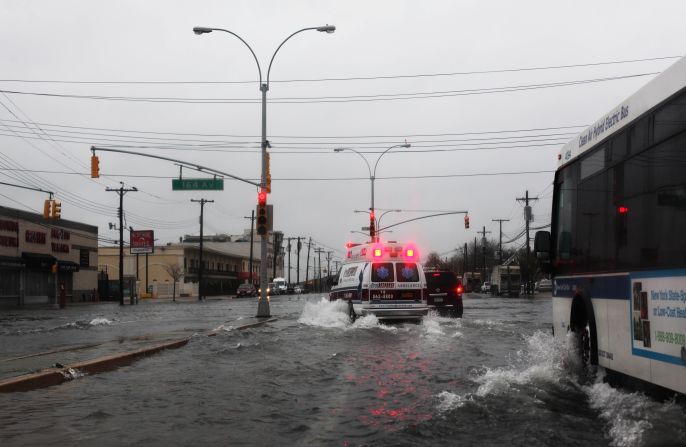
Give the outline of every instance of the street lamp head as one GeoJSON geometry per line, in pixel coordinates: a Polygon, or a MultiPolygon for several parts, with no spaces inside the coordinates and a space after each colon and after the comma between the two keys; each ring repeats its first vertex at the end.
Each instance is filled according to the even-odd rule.
{"type": "Polygon", "coordinates": [[[326,26],[317,27],[316,30],[320,32],[325,32],[330,34],[335,32],[336,28],[337,27],[333,26],[327,24],[326,26]]]}
{"type": "Polygon", "coordinates": [[[410,148],[411,146],[411,144],[410,143],[407,143],[400,145],[400,147],[405,148],[410,148]]]}
{"type": "Polygon", "coordinates": [[[213,30],[212,28],[202,27],[195,27],[194,26],[193,31],[195,34],[199,35],[207,33],[211,33],[213,30]]]}
{"type": "Polygon", "coordinates": [[[334,148],[334,152],[341,152],[345,150],[345,148],[334,148]]]}

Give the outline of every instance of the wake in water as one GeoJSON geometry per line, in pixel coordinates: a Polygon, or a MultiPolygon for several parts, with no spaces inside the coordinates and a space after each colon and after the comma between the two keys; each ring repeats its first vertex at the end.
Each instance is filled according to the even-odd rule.
{"type": "Polygon", "coordinates": [[[500,410],[491,408],[497,402],[505,406],[536,407],[549,412],[556,411],[555,407],[564,403],[558,396],[577,401],[576,395],[586,400],[587,410],[583,412],[592,421],[598,414],[606,427],[605,438],[609,440],[609,446],[626,447],[649,445],[686,445],[686,414],[683,408],[673,402],[660,403],[642,394],[613,388],[604,381],[602,368],[592,384],[579,384],[581,365],[572,339],[561,341],[549,334],[538,331],[526,339],[526,348],[519,351],[511,358],[509,366],[500,368],[482,368],[472,378],[477,387],[475,392],[459,394],[447,390],[438,394],[436,408],[439,413],[445,415],[462,409],[468,404],[475,404],[489,413],[500,410]],[[684,427],[677,440],[672,436],[675,425],[684,427]],[[662,439],[662,432],[672,433],[671,439],[662,439]]]}
{"type": "Polygon", "coordinates": [[[346,330],[353,329],[378,329],[386,331],[398,331],[399,327],[386,325],[382,323],[373,315],[367,315],[357,318],[354,323],[351,322],[348,313],[348,306],[347,302],[340,300],[330,302],[327,298],[323,298],[319,301],[309,302],[306,303],[297,323],[318,327],[344,329],[346,330]]]}

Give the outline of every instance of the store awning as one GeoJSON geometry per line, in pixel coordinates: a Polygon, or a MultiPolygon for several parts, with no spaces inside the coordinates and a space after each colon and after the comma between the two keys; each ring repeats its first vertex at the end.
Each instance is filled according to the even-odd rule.
{"type": "Polygon", "coordinates": [[[22,252],[22,257],[24,261],[27,268],[40,269],[47,269],[49,270],[56,260],[54,256],[46,254],[26,252],[22,252]]]}

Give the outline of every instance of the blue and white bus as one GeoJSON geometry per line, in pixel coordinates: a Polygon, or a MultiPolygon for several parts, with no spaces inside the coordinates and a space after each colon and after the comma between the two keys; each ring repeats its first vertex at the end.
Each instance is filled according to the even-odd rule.
{"type": "Polygon", "coordinates": [[[559,165],[555,175],[551,231],[536,233],[535,251],[553,273],[552,316],[555,336],[563,338],[570,332],[577,334],[580,357],[585,364],[598,365],[611,372],[686,395],[686,58],[682,58],[608,113],[563,147],[558,157],[559,165]]]}

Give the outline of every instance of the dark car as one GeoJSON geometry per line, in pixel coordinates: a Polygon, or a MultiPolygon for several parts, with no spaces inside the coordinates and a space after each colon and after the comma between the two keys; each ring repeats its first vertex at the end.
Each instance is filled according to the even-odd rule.
{"type": "Polygon", "coordinates": [[[461,282],[453,272],[445,270],[427,270],[425,273],[427,284],[427,305],[442,314],[446,314],[451,316],[461,318],[463,313],[463,303],[462,299],[463,289],[461,282]]]}
{"type": "Polygon", "coordinates": [[[252,297],[257,295],[257,291],[254,285],[247,283],[243,283],[245,284],[240,284],[237,290],[236,295],[238,297],[252,297]]]}

